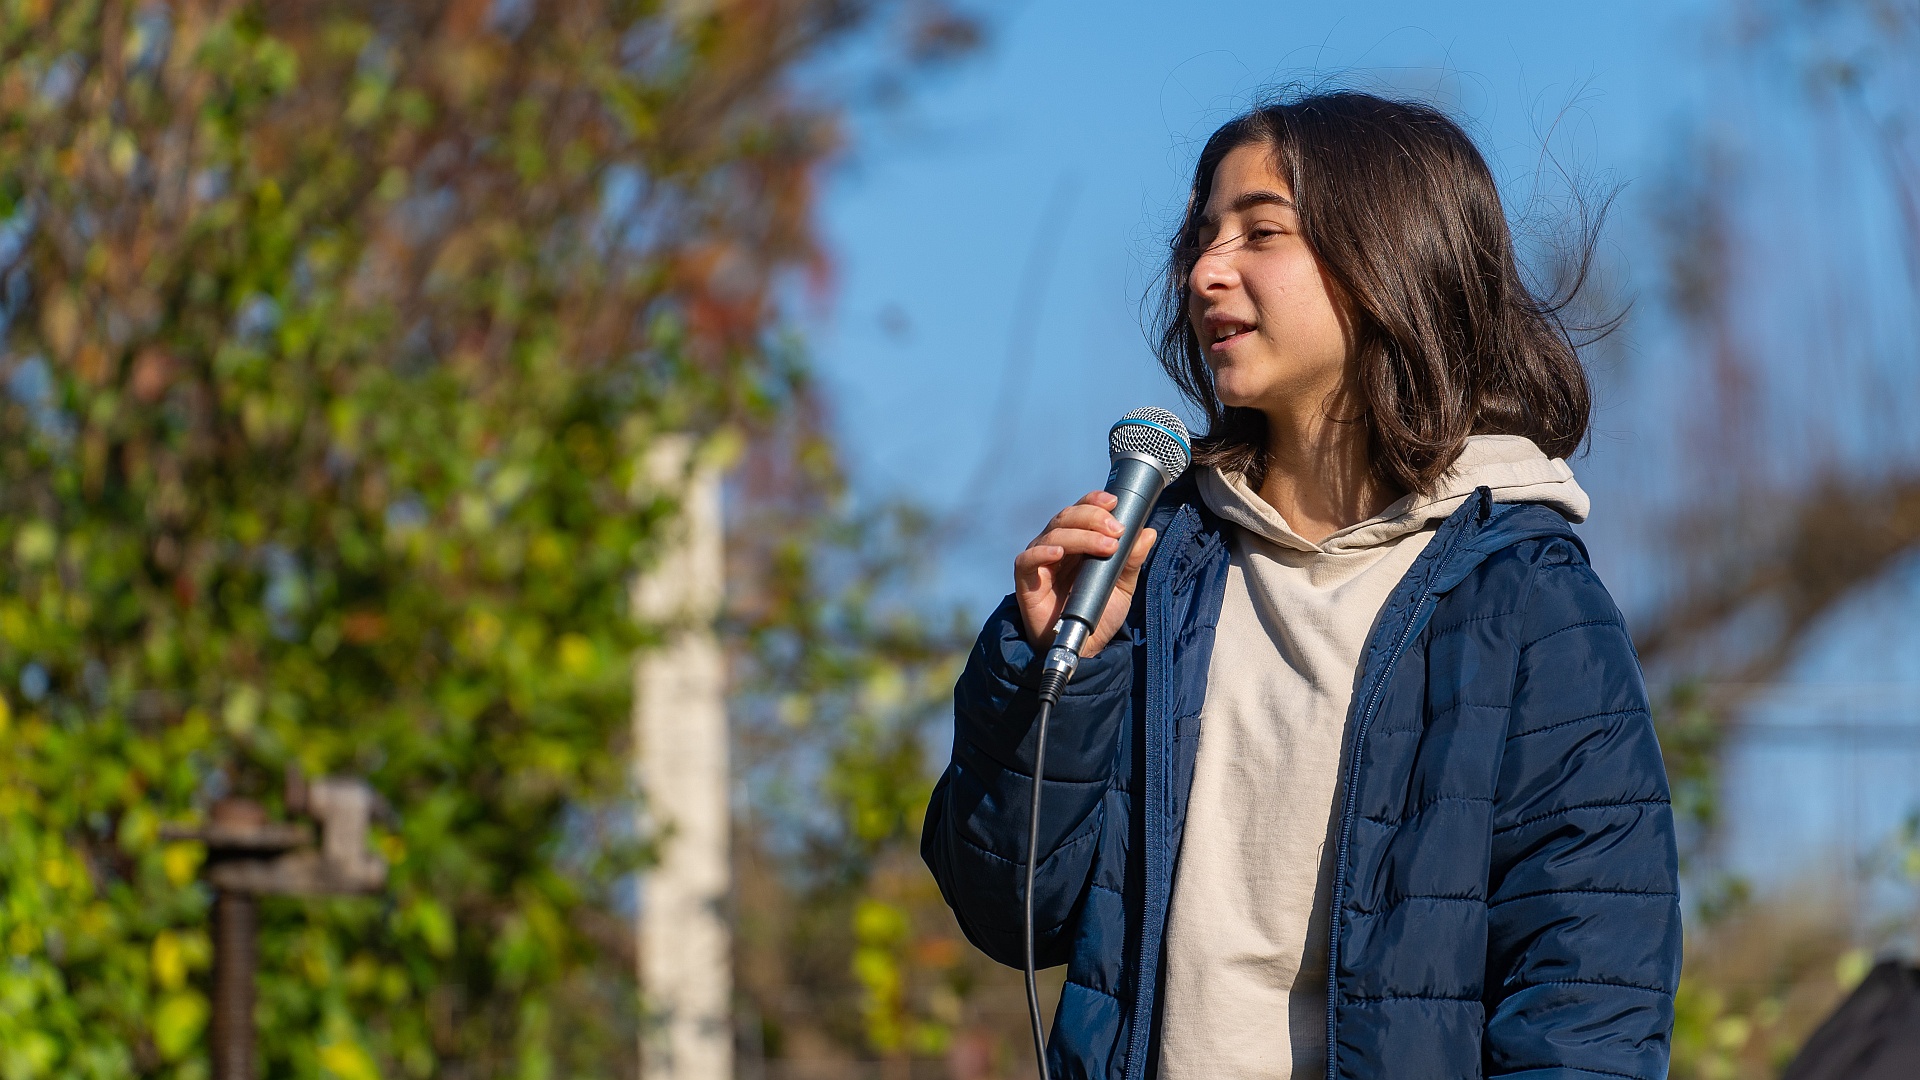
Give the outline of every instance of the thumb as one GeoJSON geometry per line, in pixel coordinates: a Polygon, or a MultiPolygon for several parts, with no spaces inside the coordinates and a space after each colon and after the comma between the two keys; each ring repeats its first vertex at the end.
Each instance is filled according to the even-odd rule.
{"type": "Polygon", "coordinates": [[[1131,592],[1157,538],[1157,530],[1150,528],[1143,528],[1138,536],[1119,577],[1119,583],[1131,592]]]}

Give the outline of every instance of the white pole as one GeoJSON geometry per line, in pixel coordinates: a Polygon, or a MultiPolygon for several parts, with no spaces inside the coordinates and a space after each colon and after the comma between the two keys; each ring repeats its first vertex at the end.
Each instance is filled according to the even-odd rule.
{"type": "Polygon", "coordinates": [[[675,436],[658,443],[647,464],[655,491],[681,491],[682,512],[660,562],[637,580],[633,595],[636,617],[667,630],[663,645],[643,651],[636,664],[633,720],[644,829],[656,838],[660,859],[642,877],[638,918],[639,976],[643,1011],[641,1067],[646,1080],[732,1080],[732,1049],[729,899],[729,782],[724,660],[714,628],[723,598],[724,569],[719,470],[696,460],[691,440],[675,436]]]}

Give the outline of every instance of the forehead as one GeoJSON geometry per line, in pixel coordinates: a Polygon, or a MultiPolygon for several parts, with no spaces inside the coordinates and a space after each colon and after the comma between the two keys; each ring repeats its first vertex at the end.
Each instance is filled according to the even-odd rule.
{"type": "Polygon", "coordinates": [[[1215,224],[1225,215],[1257,205],[1271,204],[1276,199],[1291,206],[1292,193],[1287,181],[1279,172],[1272,147],[1265,143],[1248,143],[1234,148],[1216,165],[1207,202],[1203,210],[1203,221],[1215,224]]]}

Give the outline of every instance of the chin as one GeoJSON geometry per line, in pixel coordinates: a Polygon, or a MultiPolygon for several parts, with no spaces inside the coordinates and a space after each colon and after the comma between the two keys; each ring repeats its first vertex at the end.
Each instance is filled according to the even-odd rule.
{"type": "Polygon", "coordinates": [[[1256,407],[1262,398],[1259,392],[1250,392],[1246,388],[1235,386],[1232,379],[1223,380],[1216,376],[1214,384],[1215,396],[1223,406],[1239,408],[1256,407]]]}

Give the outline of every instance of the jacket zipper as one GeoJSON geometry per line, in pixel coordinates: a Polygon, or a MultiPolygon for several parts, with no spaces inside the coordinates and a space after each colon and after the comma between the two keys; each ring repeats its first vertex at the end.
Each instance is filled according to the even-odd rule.
{"type": "Polygon", "coordinates": [[[1364,741],[1384,686],[1419,623],[1421,613],[1432,594],[1436,574],[1446,563],[1465,525],[1464,521],[1453,532],[1429,572],[1398,640],[1372,683],[1355,733],[1342,816],[1329,923],[1329,940],[1326,1028],[1327,1080],[1338,1080],[1335,1018],[1340,932],[1340,913],[1343,908],[1346,867],[1350,839],[1357,801],[1357,784],[1364,741]]]}
{"type": "MultiPolygon", "coordinates": [[[[1157,728],[1165,720],[1164,669],[1169,657],[1161,655],[1165,613],[1156,621],[1152,613],[1159,608],[1149,596],[1148,617],[1147,715],[1143,722],[1144,785],[1143,802],[1144,815],[1143,832],[1146,900],[1136,970],[1136,995],[1125,1070],[1127,1080],[1143,1080],[1149,1009],[1153,993],[1150,988],[1151,972],[1148,964],[1150,927],[1162,918],[1161,860],[1163,855],[1157,811],[1164,782],[1163,770],[1158,768],[1160,744],[1157,728]]],[[[1194,528],[1184,508],[1170,524],[1177,532],[1164,539],[1174,541],[1166,550],[1179,551],[1191,538],[1194,528]]],[[[1153,587],[1157,590],[1162,587],[1156,580],[1153,587]]]]}

